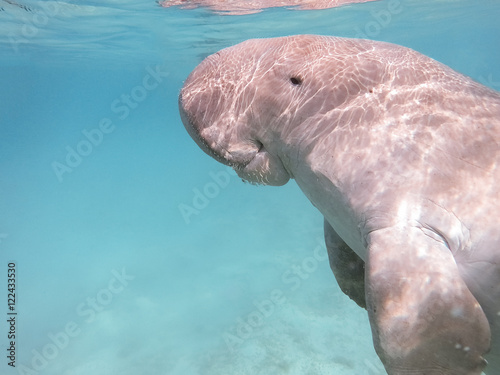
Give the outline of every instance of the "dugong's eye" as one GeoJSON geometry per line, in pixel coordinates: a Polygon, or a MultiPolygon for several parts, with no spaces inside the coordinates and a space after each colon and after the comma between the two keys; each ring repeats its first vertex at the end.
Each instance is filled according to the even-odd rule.
{"type": "Polygon", "coordinates": [[[290,82],[294,85],[298,86],[302,84],[302,79],[298,77],[294,77],[296,76],[290,78],[290,82]]]}

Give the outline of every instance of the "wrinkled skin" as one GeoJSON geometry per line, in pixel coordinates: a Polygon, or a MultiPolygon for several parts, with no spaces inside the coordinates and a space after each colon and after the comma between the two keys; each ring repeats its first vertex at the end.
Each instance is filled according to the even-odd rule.
{"type": "Polygon", "coordinates": [[[200,7],[207,7],[220,14],[233,15],[240,15],[257,13],[267,8],[280,7],[294,7],[294,9],[307,10],[332,8],[353,3],[362,3],[376,0],[193,0],[189,1],[183,0],[164,0],[159,3],[163,7],[179,6],[183,9],[190,9],[200,7]]]}
{"type": "Polygon", "coordinates": [[[332,269],[342,290],[368,311],[375,348],[389,374],[467,375],[500,373],[500,165],[500,95],[424,55],[400,46],[372,41],[303,35],[291,37],[247,41],[208,57],[188,76],[179,98],[181,118],[188,132],[204,151],[219,161],[234,168],[241,178],[256,184],[282,185],[292,178],[325,218],[325,237],[332,269]]]}

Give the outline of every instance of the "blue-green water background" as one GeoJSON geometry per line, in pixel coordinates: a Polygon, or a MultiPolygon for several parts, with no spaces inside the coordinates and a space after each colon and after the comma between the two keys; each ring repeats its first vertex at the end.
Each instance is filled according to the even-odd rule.
{"type": "Polygon", "coordinates": [[[375,375],[384,373],[373,349],[367,315],[340,292],[325,260],[322,242],[322,218],[292,182],[282,188],[248,186],[200,151],[184,130],[177,111],[177,95],[187,74],[208,54],[246,39],[308,33],[353,37],[362,36],[401,44],[418,50],[495,89],[500,90],[500,1],[439,1],[433,0],[381,1],[318,11],[271,9],[258,14],[239,16],[217,15],[205,9],[187,10],[160,7],[152,1],[29,2],[30,13],[2,1],[0,15],[0,344],[0,374],[132,375],[139,374],[197,375],[338,374],[375,375]],[[16,369],[7,366],[7,264],[13,260],[17,266],[16,369]],[[89,150],[84,131],[91,131],[109,118],[111,130],[89,150]],[[58,176],[53,166],[66,164],[67,153],[80,147],[87,154],[58,176]],[[128,96],[141,99],[119,111],[128,96]]]}

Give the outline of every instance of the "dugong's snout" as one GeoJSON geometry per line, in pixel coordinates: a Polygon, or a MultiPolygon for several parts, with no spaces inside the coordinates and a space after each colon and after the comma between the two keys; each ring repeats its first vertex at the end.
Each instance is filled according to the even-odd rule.
{"type": "Polygon", "coordinates": [[[237,169],[242,169],[249,164],[259,151],[261,147],[260,142],[237,142],[231,134],[236,129],[222,129],[218,124],[220,120],[210,118],[209,111],[217,109],[204,100],[204,94],[199,94],[196,102],[187,103],[183,96],[183,91],[179,96],[179,110],[181,119],[188,133],[201,149],[210,156],[222,163],[237,169]],[[200,112],[205,114],[200,118],[200,112]]]}
{"type": "Polygon", "coordinates": [[[259,112],[259,105],[253,101],[255,93],[245,85],[245,71],[237,68],[239,63],[231,60],[231,54],[227,51],[222,51],[206,58],[188,77],[180,93],[178,101],[181,120],[189,134],[203,151],[221,163],[233,167],[240,177],[246,181],[253,183],[278,186],[286,183],[290,178],[290,174],[286,169],[278,156],[267,149],[264,141],[265,135],[254,120],[255,116],[255,111],[259,112]],[[231,74],[227,73],[227,68],[230,64],[237,67],[231,70],[231,74]]]}
{"type": "Polygon", "coordinates": [[[229,84],[225,82],[225,77],[221,76],[219,70],[222,63],[218,53],[208,57],[188,76],[180,93],[178,102],[181,120],[189,134],[203,151],[223,164],[238,168],[242,168],[251,161],[260,148],[260,144],[247,141],[249,137],[246,131],[246,124],[241,119],[237,125],[229,104],[230,98],[227,93],[229,84]]]}
{"type": "Polygon", "coordinates": [[[233,168],[241,178],[248,182],[278,186],[284,185],[290,178],[290,174],[287,172],[280,159],[272,155],[266,150],[263,144],[256,140],[252,141],[240,142],[237,146],[227,143],[225,135],[215,126],[205,127],[202,123],[198,122],[196,117],[191,115],[189,110],[185,107],[181,93],[179,97],[179,110],[181,119],[187,131],[192,138],[203,151],[218,161],[233,168]]]}

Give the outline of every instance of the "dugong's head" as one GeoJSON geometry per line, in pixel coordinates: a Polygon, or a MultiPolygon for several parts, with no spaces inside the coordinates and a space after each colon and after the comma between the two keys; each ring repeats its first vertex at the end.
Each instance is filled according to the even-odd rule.
{"type": "Polygon", "coordinates": [[[371,46],[365,41],[307,35],[279,38],[249,40],[235,46],[224,49],[206,58],[188,77],[180,93],[179,102],[181,118],[190,135],[205,152],[219,161],[234,168],[240,177],[250,182],[281,186],[293,177],[295,163],[301,148],[305,142],[312,142],[326,132],[335,121],[325,121],[337,107],[347,106],[352,99],[369,92],[381,74],[378,62],[362,56],[371,46]]]}

